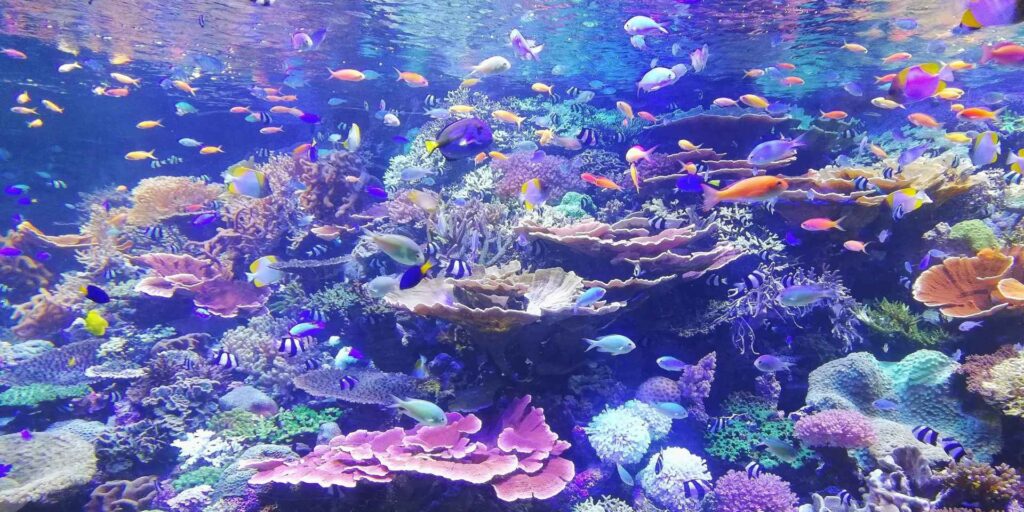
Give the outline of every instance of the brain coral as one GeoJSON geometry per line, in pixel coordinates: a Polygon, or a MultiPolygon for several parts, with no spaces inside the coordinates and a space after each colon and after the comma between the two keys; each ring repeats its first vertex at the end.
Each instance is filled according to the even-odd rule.
{"type": "Polygon", "coordinates": [[[641,401],[654,404],[661,402],[679,402],[681,398],[681,392],[677,383],[673,380],[666,377],[656,376],[645,380],[638,388],[636,394],[636,398],[641,401]]]}
{"type": "Polygon", "coordinates": [[[608,463],[628,465],[639,462],[646,453],[651,442],[651,436],[645,421],[634,413],[623,408],[607,409],[593,418],[589,425],[585,429],[591,445],[601,460],[608,463]]]}
{"type": "Polygon", "coordinates": [[[0,458],[4,464],[12,465],[11,472],[0,481],[0,511],[16,511],[29,503],[45,501],[48,496],[89,483],[96,471],[96,459],[92,444],[70,433],[55,434],[40,432],[34,433],[32,441],[25,441],[20,434],[0,435],[0,458]]]}
{"type": "Polygon", "coordinates": [[[875,432],[870,422],[865,416],[854,410],[830,410],[803,417],[796,424],[794,428],[795,436],[810,446],[819,447],[863,448],[873,444],[876,440],[875,432]]]}
{"type": "Polygon", "coordinates": [[[755,478],[749,478],[746,472],[731,470],[717,480],[715,484],[715,493],[717,505],[717,512],[790,512],[794,510],[797,502],[797,497],[790,489],[789,483],[777,476],[772,474],[764,473],[755,478]]]}
{"type": "Polygon", "coordinates": [[[684,491],[684,483],[691,480],[711,481],[711,476],[707,469],[704,459],[691,453],[686,448],[668,447],[652,457],[645,468],[638,475],[641,485],[648,496],[657,504],[674,512],[679,512],[697,509],[697,501],[686,497],[684,491]],[[656,470],[660,462],[661,468],[660,473],[656,470]]]}
{"type": "MultiPolygon", "coordinates": [[[[921,350],[908,355],[900,362],[879,362],[869,353],[855,353],[827,363],[811,372],[806,402],[820,409],[838,409],[857,410],[871,419],[882,418],[903,424],[908,431],[917,425],[928,425],[945,436],[952,436],[971,448],[979,460],[988,460],[1001,449],[1001,427],[997,413],[986,406],[972,403],[970,409],[958,397],[951,377],[960,365],[938,351],[921,350]],[[881,411],[871,404],[880,398],[890,399],[899,405],[894,411],[881,411]]],[[[871,449],[872,455],[877,456],[885,452],[874,447],[881,445],[891,445],[893,441],[883,438],[883,432],[876,432],[877,438],[871,449]]],[[[931,458],[935,451],[928,451],[925,455],[931,458]]],[[[950,460],[943,455],[942,460],[950,460]]]]}

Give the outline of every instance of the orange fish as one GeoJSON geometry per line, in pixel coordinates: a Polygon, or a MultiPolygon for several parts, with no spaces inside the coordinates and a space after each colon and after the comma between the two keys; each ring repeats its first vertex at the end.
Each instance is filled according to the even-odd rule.
{"type": "Polygon", "coordinates": [[[474,157],[474,161],[476,165],[479,165],[485,161],[488,157],[487,153],[485,152],[480,152],[474,157]]]}
{"type": "Polygon", "coordinates": [[[848,114],[844,111],[838,110],[826,112],[821,111],[821,118],[828,119],[837,120],[841,120],[847,118],[848,114]]]}
{"type": "Polygon", "coordinates": [[[826,231],[834,229],[845,231],[839,224],[846,218],[844,217],[838,220],[834,220],[826,218],[811,218],[801,223],[801,228],[808,231],[826,231]]]}
{"type": "Polygon", "coordinates": [[[195,96],[195,92],[199,90],[198,88],[193,88],[188,82],[181,80],[172,80],[172,85],[183,92],[190,94],[191,96],[195,96]]]}
{"type": "Polygon", "coordinates": [[[112,89],[107,89],[102,93],[107,96],[118,97],[126,97],[130,92],[128,88],[116,88],[112,89]]]}
{"type": "Polygon", "coordinates": [[[912,113],[907,116],[909,122],[919,127],[934,128],[940,127],[942,125],[930,115],[922,113],[912,113]]]}
{"type": "Polygon", "coordinates": [[[965,108],[957,113],[957,117],[971,121],[990,120],[995,120],[998,115],[1005,107],[998,109],[995,112],[983,107],[971,107],[969,108],[965,108]]]}
{"type": "Polygon", "coordinates": [[[327,69],[330,73],[330,78],[345,81],[357,82],[365,79],[365,74],[357,70],[351,69],[330,70],[330,68],[327,69]]]}
{"type": "Polygon", "coordinates": [[[581,173],[581,179],[602,189],[621,190],[620,186],[608,178],[594,175],[590,173],[581,173]]]}
{"type": "Polygon", "coordinates": [[[428,80],[423,76],[414,72],[404,71],[394,68],[398,75],[397,76],[397,81],[403,81],[411,87],[427,87],[429,84],[428,80]]]}
{"type": "Polygon", "coordinates": [[[232,107],[229,111],[231,113],[237,114],[250,113],[250,111],[248,107],[240,106],[234,106],[236,107],[232,107]]]}
{"type": "Polygon", "coordinates": [[[878,158],[883,159],[888,158],[888,154],[880,147],[872,143],[869,147],[870,152],[878,158]]]}
{"type": "Polygon", "coordinates": [[[291,94],[293,95],[285,95],[281,96],[280,95],[281,101],[289,102],[293,102],[298,100],[297,95],[291,94]]]}
{"type": "Polygon", "coordinates": [[[266,101],[274,103],[278,102],[282,102],[283,100],[281,96],[273,95],[268,95],[265,97],[266,101]]]}
{"type": "Polygon", "coordinates": [[[964,105],[959,103],[958,103],[951,104],[950,109],[953,112],[959,112],[965,109],[964,105]]]}
{"type": "Polygon", "coordinates": [[[631,163],[630,166],[630,171],[629,169],[631,179],[636,189],[637,193],[641,192],[640,191],[639,186],[640,181],[639,179],[638,172],[634,163],[631,163]]]}
{"type": "Polygon", "coordinates": [[[299,157],[303,155],[307,155],[313,144],[307,143],[303,143],[296,147],[292,152],[293,157],[299,157]]]}
{"type": "Polygon", "coordinates": [[[640,118],[653,123],[657,122],[656,117],[652,114],[648,112],[644,111],[640,111],[636,113],[636,116],[640,118]]]}
{"type": "Polygon", "coordinates": [[[765,71],[762,69],[753,68],[755,69],[750,69],[745,71],[744,78],[758,78],[765,75],[765,71]]]}
{"type": "Polygon", "coordinates": [[[876,84],[890,83],[896,78],[897,74],[895,73],[891,73],[879,77],[875,77],[876,79],[876,84]]]}
{"type": "Polygon", "coordinates": [[[800,85],[804,85],[805,81],[801,78],[796,76],[787,76],[780,80],[782,84],[787,86],[800,85]]]}
{"type": "Polygon", "coordinates": [[[1,53],[9,57],[14,59],[23,60],[27,59],[27,55],[19,50],[8,48],[0,49],[0,53],[1,53]]]}
{"type": "Polygon", "coordinates": [[[706,184],[702,184],[704,197],[703,206],[705,210],[709,210],[720,202],[747,203],[773,200],[788,189],[789,183],[782,177],[766,175],[743,179],[722,190],[717,190],[706,184]]]}
{"type": "Polygon", "coordinates": [[[270,108],[270,113],[285,114],[290,114],[293,109],[290,107],[280,105],[276,105],[270,108]]]}
{"type": "Polygon", "coordinates": [[[912,54],[905,52],[898,52],[890,55],[882,59],[883,64],[889,64],[906,60],[912,58],[912,54]]]}
{"type": "Polygon", "coordinates": [[[1003,42],[993,45],[985,45],[982,49],[983,53],[979,63],[984,65],[990,61],[994,61],[999,64],[1014,64],[1018,65],[1024,62],[1024,46],[1016,43],[1008,42],[1003,42]]]}
{"type": "Polygon", "coordinates": [[[504,154],[498,151],[490,151],[488,154],[492,159],[501,161],[508,160],[508,157],[504,154]]]}
{"type": "Polygon", "coordinates": [[[781,62],[776,65],[776,67],[780,69],[785,70],[791,71],[796,69],[796,65],[786,62],[781,62]]]}
{"type": "Polygon", "coordinates": [[[867,241],[867,243],[855,240],[849,240],[843,243],[843,247],[848,250],[854,252],[861,252],[867,254],[866,247],[871,243],[867,241]]]}

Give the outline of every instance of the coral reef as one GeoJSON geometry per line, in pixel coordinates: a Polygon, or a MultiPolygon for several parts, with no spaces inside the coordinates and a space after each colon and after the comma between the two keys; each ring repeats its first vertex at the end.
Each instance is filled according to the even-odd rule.
{"type": "Polygon", "coordinates": [[[872,426],[868,419],[857,411],[847,410],[829,410],[806,416],[797,421],[794,427],[794,436],[808,445],[814,447],[837,447],[849,449],[868,447],[876,441],[876,436],[872,426]]]}
{"type": "Polygon", "coordinates": [[[748,477],[745,472],[731,470],[715,481],[715,493],[718,512],[747,512],[753,510],[757,510],[765,512],[789,512],[793,510],[797,502],[797,497],[791,490],[788,482],[773,474],[764,473],[753,478],[748,477]]]}
{"type": "Polygon", "coordinates": [[[689,481],[694,480],[710,482],[711,476],[703,459],[684,448],[674,447],[668,447],[651,457],[647,465],[638,475],[639,483],[649,497],[657,504],[673,512],[680,512],[696,510],[698,505],[695,500],[687,496],[684,484],[689,481]]]}
{"type": "Polygon", "coordinates": [[[16,511],[31,503],[41,503],[59,499],[61,492],[73,490],[88,483],[97,470],[93,446],[89,442],[69,433],[58,433],[34,432],[31,441],[27,441],[19,434],[0,435],[0,458],[12,467],[0,486],[0,510],[16,511]]]}
{"type": "Polygon", "coordinates": [[[158,493],[157,480],[156,476],[145,476],[129,481],[125,480],[109,481],[95,488],[91,494],[89,502],[85,506],[85,512],[114,512],[122,510],[146,510],[156,498],[158,493]]]}

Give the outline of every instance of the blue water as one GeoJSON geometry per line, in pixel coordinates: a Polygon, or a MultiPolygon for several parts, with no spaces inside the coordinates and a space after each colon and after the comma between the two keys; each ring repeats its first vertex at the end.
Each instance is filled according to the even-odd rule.
{"type": "Polygon", "coordinates": [[[0,0],[0,98],[36,113],[0,112],[0,319],[0,510],[244,510],[445,511],[480,510],[800,512],[897,509],[886,503],[915,501],[915,510],[1017,510],[1022,502],[1021,297],[1022,126],[1021,48],[990,61],[982,55],[986,44],[1024,44],[1023,11],[1003,26],[958,29],[966,4],[930,1],[387,1],[165,2],[0,0]],[[917,101],[906,101],[884,76],[931,63],[955,76],[917,101]],[[688,72],[653,93],[639,90],[647,71],[683,64],[688,72]],[[631,38],[623,26],[634,16],[649,16],[668,32],[631,38]],[[536,60],[517,57],[509,38],[514,30],[543,47],[536,60]],[[506,58],[512,68],[485,77],[471,69],[489,57],[506,58]],[[361,81],[331,80],[328,70],[362,71],[361,81]],[[404,82],[395,70],[421,75],[429,85],[404,82]],[[702,70],[690,54],[706,45],[709,55],[702,70]],[[300,43],[319,31],[324,37],[311,48],[300,43]],[[125,86],[112,73],[140,81],[125,86]]]}

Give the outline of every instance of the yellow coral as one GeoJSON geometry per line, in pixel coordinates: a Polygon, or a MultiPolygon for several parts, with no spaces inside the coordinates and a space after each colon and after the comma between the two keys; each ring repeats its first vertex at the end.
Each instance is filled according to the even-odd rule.
{"type": "Polygon", "coordinates": [[[198,204],[205,204],[217,198],[221,193],[221,186],[206,184],[193,178],[183,177],[159,176],[142,180],[132,191],[133,206],[128,212],[127,220],[129,224],[140,226],[147,226],[152,225],[162,220],[182,213],[186,206],[198,204]]]}

